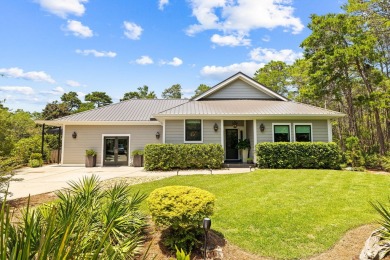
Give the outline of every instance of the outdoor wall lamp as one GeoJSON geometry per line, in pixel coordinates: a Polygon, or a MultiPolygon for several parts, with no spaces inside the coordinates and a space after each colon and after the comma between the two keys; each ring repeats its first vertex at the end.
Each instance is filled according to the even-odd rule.
{"type": "Polygon", "coordinates": [[[156,139],[159,139],[160,137],[160,133],[158,132],[156,132],[156,139]]]}
{"type": "Polygon", "coordinates": [[[217,132],[218,130],[218,124],[216,122],[214,125],[214,131],[217,132]]]}
{"type": "Polygon", "coordinates": [[[77,133],[75,131],[72,133],[72,136],[75,140],[77,137],[77,133]]]}
{"type": "Polygon", "coordinates": [[[209,218],[204,218],[203,221],[203,228],[205,232],[205,237],[204,254],[204,260],[206,260],[207,254],[206,256],[207,246],[208,233],[211,227],[211,219],[209,218]]]}
{"type": "Polygon", "coordinates": [[[232,122],[233,128],[237,128],[238,123],[236,122],[238,121],[234,121],[232,122]]]}
{"type": "Polygon", "coordinates": [[[265,128],[264,124],[262,122],[260,125],[260,131],[263,132],[264,132],[265,128]]]}

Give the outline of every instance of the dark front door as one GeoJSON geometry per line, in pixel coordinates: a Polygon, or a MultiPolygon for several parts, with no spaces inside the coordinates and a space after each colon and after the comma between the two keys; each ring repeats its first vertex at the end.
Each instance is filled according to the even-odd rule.
{"type": "Polygon", "coordinates": [[[225,147],[226,153],[226,160],[238,160],[238,149],[236,148],[238,141],[238,129],[226,129],[226,136],[225,134],[226,139],[226,143],[225,147]]]}
{"type": "Polygon", "coordinates": [[[103,165],[106,166],[120,166],[122,165],[127,166],[128,164],[128,145],[129,141],[128,137],[105,137],[104,140],[104,160],[103,165]]]}

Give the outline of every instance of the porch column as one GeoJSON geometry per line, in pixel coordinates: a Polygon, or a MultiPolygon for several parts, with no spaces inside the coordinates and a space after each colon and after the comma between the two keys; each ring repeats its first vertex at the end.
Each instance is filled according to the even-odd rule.
{"type": "Polygon", "coordinates": [[[221,132],[221,144],[223,149],[225,148],[224,145],[224,120],[221,120],[221,128],[220,126],[221,132]]]}
{"type": "Polygon", "coordinates": [[[255,118],[253,121],[253,141],[254,145],[253,150],[253,160],[256,164],[257,159],[256,161],[256,152],[257,136],[257,121],[255,118]]]}
{"type": "Polygon", "coordinates": [[[45,124],[42,124],[42,130],[41,145],[41,151],[42,159],[45,160],[44,151],[44,144],[45,136],[44,138],[45,134],[45,124]]]}
{"type": "Polygon", "coordinates": [[[65,145],[65,137],[66,139],[65,131],[65,127],[66,129],[65,123],[62,128],[62,140],[61,155],[61,165],[65,164],[64,163],[65,145]]]}

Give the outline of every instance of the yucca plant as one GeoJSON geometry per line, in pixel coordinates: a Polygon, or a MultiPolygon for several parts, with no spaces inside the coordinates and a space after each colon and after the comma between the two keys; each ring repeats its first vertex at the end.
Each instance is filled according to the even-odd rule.
{"type": "MultiPolygon", "coordinates": [[[[370,202],[370,203],[373,207],[379,214],[381,217],[382,218],[378,221],[382,226],[383,227],[380,232],[381,233],[381,237],[386,240],[390,240],[390,209],[385,206],[379,202],[373,203],[375,202],[370,202]]],[[[389,197],[389,201],[390,203],[390,199],[389,197]]]]}
{"type": "Polygon", "coordinates": [[[131,259],[136,257],[140,252],[143,236],[142,232],[146,225],[145,218],[139,211],[139,205],[146,197],[138,193],[133,194],[129,186],[124,183],[117,184],[105,190],[101,186],[98,177],[94,175],[90,178],[85,177],[78,182],[69,182],[70,188],[56,193],[59,199],[53,203],[43,205],[33,210],[28,206],[23,213],[22,222],[12,225],[9,207],[3,204],[1,211],[0,248],[1,260],[10,259],[131,259]]]}

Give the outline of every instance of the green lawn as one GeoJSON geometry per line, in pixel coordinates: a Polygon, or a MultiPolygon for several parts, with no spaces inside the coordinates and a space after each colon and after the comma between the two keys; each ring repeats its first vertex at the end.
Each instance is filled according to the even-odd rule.
{"type": "Polygon", "coordinates": [[[386,202],[390,191],[390,176],[369,174],[365,173],[325,170],[260,170],[250,173],[227,175],[205,175],[179,176],[134,186],[147,194],[156,188],[171,185],[185,185],[198,187],[209,191],[216,195],[216,202],[215,213],[212,217],[212,228],[220,232],[232,243],[248,251],[264,256],[279,258],[300,258],[316,254],[325,251],[338,241],[346,231],[359,225],[376,222],[378,216],[369,204],[369,201],[377,201],[386,202]]]}

